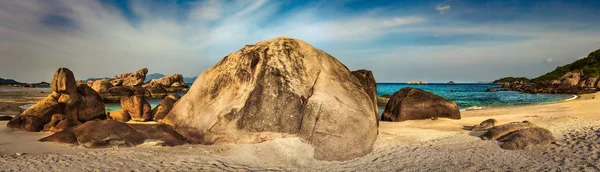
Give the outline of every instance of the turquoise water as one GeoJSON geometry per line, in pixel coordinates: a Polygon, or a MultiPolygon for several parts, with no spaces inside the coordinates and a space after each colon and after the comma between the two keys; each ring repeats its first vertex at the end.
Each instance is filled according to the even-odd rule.
{"type": "MultiPolygon", "coordinates": [[[[528,105],[561,101],[574,97],[571,95],[549,94],[524,94],[513,91],[509,91],[487,92],[486,89],[500,86],[496,84],[453,84],[455,85],[444,84],[408,85],[403,83],[378,83],[378,96],[385,94],[391,94],[403,88],[408,87],[418,88],[441,96],[449,100],[456,102],[461,110],[474,109],[479,109],[487,107],[491,107],[517,105],[528,105]],[[457,92],[451,92],[451,90],[455,90],[457,92]]],[[[110,104],[106,104],[106,111],[110,112],[121,109],[120,103],[112,103],[110,104]]],[[[153,108],[157,106],[160,103],[161,99],[150,99],[149,102],[153,108]]],[[[383,112],[382,107],[379,112],[383,112]]],[[[190,86],[191,86],[191,83],[186,83],[190,86]]],[[[184,95],[184,93],[180,93],[180,95],[184,95]]]]}
{"type": "Polygon", "coordinates": [[[408,87],[418,88],[441,96],[449,100],[456,102],[460,109],[464,110],[467,109],[478,109],[486,107],[506,106],[515,105],[527,105],[562,101],[573,97],[573,95],[551,94],[525,94],[513,91],[507,91],[487,92],[486,89],[501,86],[496,84],[437,84],[415,85],[411,85],[400,83],[378,83],[378,96],[384,94],[388,94],[392,95],[395,92],[403,88],[408,87]],[[451,90],[455,90],[457,92],[452,92],[451,90]]]}

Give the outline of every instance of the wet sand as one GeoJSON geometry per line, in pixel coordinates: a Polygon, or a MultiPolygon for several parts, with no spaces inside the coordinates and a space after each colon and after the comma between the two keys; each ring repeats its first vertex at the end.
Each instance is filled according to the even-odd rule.
{"type": "MultiPolygon", "coordinates": [[[[600,127],[600,99],[600,94],[596,93],[571,101],[542,105],[491,108],[462,112],[462,120],[452,120],[448,119],[408,121],[399,123],[381,122],[378,139],[372,152],[364,157],[342,162],[334,162],[320,161],[313,158],[313,149],[296,138],[278,139],[257,144],[223,145],[185,145],[174,147],[159,147],[150,142],[137,147],[128,148],[88,149],[51,143],[43,143],[35,141],[52,133],[35,133],[11,130],[6,128],[6,121],[0,122],[0,170],[33,171],[90,171],[94,170],[111,171],[125,171],[135,170],[144,171],[235,170],[256,170],[265,171],[269,170],[316,171],[388,171],[392,170],[415,171],[552,171],[600,171],[600,138],[598,134],[600,127]],[[489,118],[497,119],[500,124],[527,120],[552,131],[559,144],[532,151],[520,151],[502,150],[495,141],[484,141],[476,137],[482,133],[463,130],[463,126],[471,126],[489,118]]],[[[0,93],[0,102],[7,101],[1,95],[6,93],[0,93]]]]}

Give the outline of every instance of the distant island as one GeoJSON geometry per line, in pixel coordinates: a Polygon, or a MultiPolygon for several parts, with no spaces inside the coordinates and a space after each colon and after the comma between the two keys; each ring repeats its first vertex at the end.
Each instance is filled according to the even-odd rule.
{"type": "Polygon", "coordinates": [[[411,82],[407,82],[407,84],[429,84],[427,82],[421,81],[416,82],[418,81],[409,81],[411,82]]]}
{"type": "Polygon", "coordinates": [[[577,94],[592,93],[600,90],[600,84],[598,79],[600,76],[600,49],[591,53],[586,57],[566,65],[558,67],[554,70],[543,75],[533,79],[529,79],[525,77],[504,77],[493,82],[496,84],[502,84],[504,88],[522,92],[533,93],[544,93],[567,94],[577,94]]]}

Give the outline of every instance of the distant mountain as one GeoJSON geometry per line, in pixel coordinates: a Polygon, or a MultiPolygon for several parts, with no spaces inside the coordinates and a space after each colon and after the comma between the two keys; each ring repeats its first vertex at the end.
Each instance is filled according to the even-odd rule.
{"type": "MultiPolygon", "coordinates": [[[[148,82],[153,79],[159,79],[165,76],[166,75],[158,73],[154,73],[152,74],[148,74],[147,73],[146,78],[144,82],[148,82]]],[[[184,79],[183,79],[185,83],[192,83],[198,78],[196,77],[184,77],[184,79]]]]}
{"type": "Polygon", "coordinates": [[[146,78],[144,82],[148,82],[153,79],[159,79],[165,76],[166,75],[158,73],[154,73],[152,74],[148,74],[147,73],[146,78]]]}
{"type": "Polygon", "coordinates": [[[103,77],[105,78],[89,78],[86,80],[84,81],[92,80],[92,81],[106,79],[111,79],[107,77],[103,77]]]}
{"type": "Polygon", "coordinates": [[[184,77],[184,82],[187,83],[192,83],[198,78],[196,77],[184,77]]]}
{"type": "Polygon", "coordinates": [[[0,78],[0,84],[23,84],[12,79],[6,79],[0,78]]]}

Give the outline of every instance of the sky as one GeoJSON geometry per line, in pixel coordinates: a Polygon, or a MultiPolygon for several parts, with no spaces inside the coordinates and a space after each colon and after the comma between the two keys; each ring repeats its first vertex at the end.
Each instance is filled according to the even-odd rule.
{"type": "Polygon", "coordinates": [[[160,73],[167,74],[180,73],[187,77],[197,76],[224,57],[248,44],[254,44],[262,40],[285,36],[301,39],[337,58],[351,70],[364,69],[372,70],[378,82],[403,82],[417,80],[432,82],[467,82],[490,81],[506,76],[536,77],[585,56],[600,47],[600,1],[559,1],[513,0],[491,1],[480,0],[472,1],[445,0],[439,1],[383,1],[333,0],[311,1],[269,0],[160,0],[1,0],[0,5],[0,78],[9,78],[24,82],[50,81],[55,71],[61,67],[67,67],[75,73],[76,79],[82,80],[95,77],[109,77],[147,67],[150,73],[160,73]]]}

